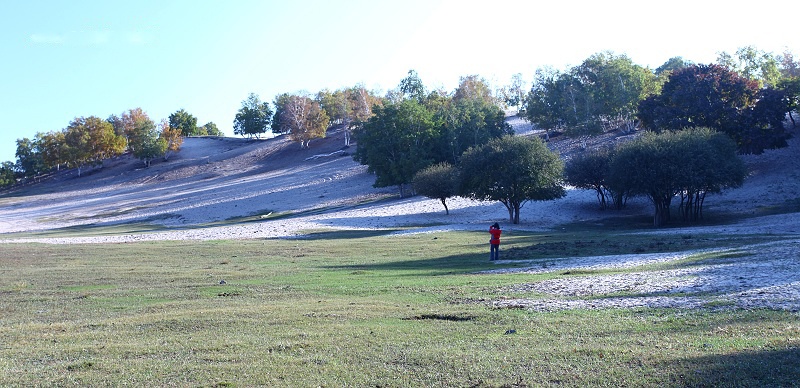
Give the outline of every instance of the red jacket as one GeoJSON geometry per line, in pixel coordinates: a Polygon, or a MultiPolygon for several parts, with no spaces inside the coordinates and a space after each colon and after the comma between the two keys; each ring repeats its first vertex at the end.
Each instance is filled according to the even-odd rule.
{"type": "Polygon", "coordinates": [[[489,231],[491,235],[491,237],[490,244],[499,245],[500,243],[500,236],[502,232],[499,228],[490,227],[489,231]]]}

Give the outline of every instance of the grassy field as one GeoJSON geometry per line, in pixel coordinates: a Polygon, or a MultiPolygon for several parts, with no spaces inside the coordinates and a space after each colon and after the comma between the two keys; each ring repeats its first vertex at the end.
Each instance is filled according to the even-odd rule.
{"type": "MultiPolygon", "coordinates": [[[[475,274],[497,266],[489,263],[485,233],[457,232],[386,237],[385,232],[323,232],[298,240],[198,241],[81,245],[5,244],[0,251],[0,386],[331,386],[795,386],[800,379],[800,320],[797,313],[774,311],[645,309],[543,312],[490,308],[490,301],[504,298],[506,286],[565,276],[561,274],[475,274]]],[[[696,236],[630,237],[596,229],[543,234],[515,234],[504,240],[503,253],[514,259],[684,250],[715,246],[732,246],[774,238],[769,236],[696,236]]]]}

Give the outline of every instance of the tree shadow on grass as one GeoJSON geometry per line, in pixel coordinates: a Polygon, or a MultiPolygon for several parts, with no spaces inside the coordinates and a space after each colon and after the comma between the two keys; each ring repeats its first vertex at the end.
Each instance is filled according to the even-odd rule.
{"type": "Polygon", "coordinates": [[[348,265],[337,265],[325,266],[326,269],[355,271],[392,271],[413,272],[413,276],[435,276],[459,274],[469,274],[488,269],[493,268],[488,259],[488,249],[486,255],[470,254],[445,256],[441,257],[400,260],[392,260],[375,263],[356,264],[348,265]]]}
{"type": "MultiPolygon", "coordinates": [[[[754,352],[743,352],[732,354],[716,355],[679,359],[669,366],[664,366],[664,370],[677,370],[677,375],[668,376],[672,383],[666,383],[665,386],[691,386],[695,387],[712,386],[761,387],[796,386],[800,380],[800,349],[795,348],[781,350],[754,352]],[[674,363],[678,364],[677,368],[674,363]]],[[[712,345],[703,344],[713,351],[712,345]]]]}

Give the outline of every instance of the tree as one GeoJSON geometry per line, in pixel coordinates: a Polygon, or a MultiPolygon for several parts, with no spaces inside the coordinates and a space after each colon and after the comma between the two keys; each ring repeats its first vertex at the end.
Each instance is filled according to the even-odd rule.
{"type": "Polygon", "coordinates": [[[666,73],[667,75],[674,71],[682,69],[689,66],[693,65],[692,61],[688,61],[683,58],[679,56],[677,57],[673,57],[669,59],[655,70],[655,75],[660,76],[666,73]]]}
{"type": "Polygon", "coordinates": [[[590,97],[591,121],[608,123],[613,126],[623,125],[627,132],[633,131],[635,127],[635,114],[639,102],[656,91],[655,75],[649,70],[635,64],[625,55],[616,56],[609,52],[596,54],[585,60],[576,70],[576,74],[590,97]]]}
{"type": "Polygon", "coordinates": [[[350,102],[347,95],[347,90],[340,89],[332,92],[327,89],[324,89],[317,93],[315,100],[325,112],[333,124],[348,124],[350,108],[349,106],[350,102]]]}
{"type": "Polygon", "coordinates": [[[762,91],[757,82],[747,79],[720,65],[695,65],[671,73],[660,94],[651,96],[639,103],[638,116],[643,126],[654,131],[679,130],[684,128],[707,127],[728,134],[737,144],[741,153],[760,153],[765,149],[785,146],[788,134],[780,123],[785,115],[785,105],[781,105],[781,99],[762,91]]]}
{"type": "MultiPolygon", "coordinates": [[[[116,134],[112,124],[95,116],[75,118],[65,130],[64,135],[66,160],[78,168],[78,176],[81,176],[82,166],[101,164],[103,159],[109,158],[121,154],[125,149],[127,144],[125,138],[116,134]]],[[[130,131],[129,137],[136,139],[135,129],[130,131]]]]}
{"type": "MultiPolygon", "coordinates": [[[[65,131],[52,131],[47,133],[37,133],[36,137],[41,154],[47,168],[56,168],[56,170],[60,170],[60,166],[69,162],[66,158],[66,154],[65,131]]],[[[115,133],[120,141],[125,139],[123,131],[118,134],[115,133]]]]}
{"type": "Polygon", "coordinates": [[[420,194],[432,199],[436,199],[440,200],[449,216],[449,210],[446,201],[449,198],[457,195],[459,188],[459,176],[458,169],[445,161],[428,167],[421,170],[416,173],[413,178],[413,186],[416,193],[420,194]]]}
{"type": "Polygon", "coordinates": [[[580,107],[585,100],[583,92],[577,79],[568,74],[562,73],[550,67],[543,67],[536,70],[533,86],[524,101],[525,117],[528,121],[545,130],[548,139],[550,129],[557,129],[569,126],[575,126],[579,122],[583,121],[584,109],[580,107]]]}
{"type": "Polygon", "coordinates": [[[291,127],[288,122],[281,121],[289,116],[284,115],[284,107],[290,103],[291,95],[286,92],[275,97],[272,104],[276,107],[271,122],[271,131],[275,134],[284,134],[289,133],[291,127]]]}
{"type": "Polygon", "coordinates": [[[750,80],[757,81],[760,87],[768,86],[771,87],[775,86],[781,77],[781,72],[779,68],[779,58],[771,54],[752,46],[738,48],[734,56],[725,52],[718,53],[718,63],[726,68],[739,74],[745,78],[750,80]]]}
{"type": "MultiPolygon", "coordinates": [[[[440,161],[447,161],[453,164],[457,164],[460,157],[468,148],[484,144],[491,139],[513,134],[513,130],[505,121],[505,112],[491,101],[485,99],[480,95],[475,95],[470,98],[450,99],[442,98],[437,104],[435,119],[439,128],[438,134],[440,147],[435,160],[440,161]]],[[[429,108],[433,105],[429,95],[429,108]]]]}
{"type": "Polygon", "coordinates": [[[350,109],[345,125],[345,146],[350,146],[350,139],[352,130],[368,120],[373,115],[372,111],[374,106],[381,106],[383,102],[380,98],[371,93],[362,85],[357,85],[347,91],[348,105],[350,109]]]}
{"type": "Polygon", "coordinates": [[[381,107],[375,107],[374,115],[353,131],[358,145],[353,157],[357,161],[368,166],[368,171],[376,175],[375,187],[399,186],[401,196],[405,195],[404,186],[412,182],[414,174],[421,169],[434,163],[436,159],[437,134],[432,113],[414,98],[395,103],[388,103],[381,107]]]}
{"type": "Polygon", "coordinates": [[[578,154],[565,163],[565,179],[567,183],[577,188],[593,190],[595,191],[601,209],[606,209],[612,204],[618,209],[624,206],[626,198],[625,193],[616,193],[609,187],[608,180],[610,172],[610,165],[613,155],[612,149],[608,148],[586,151],[578,154]]]}
{"type": "Polygon", "coordinates": [[[125,136],[127,140],[128,150],[135,154],[136,150],[136,147],[141,145],[147,140],[140,137],[149,135],[150,131],[155,128],[155,124],[141,108],[135,108],[122,113],[120,118],[124,131],[125,136]]]}
{"type": "Polygon", "coordinates": [[[161,129],[159,137],[166,143],[166,146],[164,154],[164,161],[167,161],[172,152],[178,152],[183,142],[183,131],[178,128],[172,128],[169,121],[163,119],[160,125],[161,129]]]}
{"type": "Polygon", "coordinates": [[[17,166],[13,163],[9,161],[5,161],[0,164],[0,189],[5,188],[12,186],[16,183],[16,176],[17,166]]]}
{"type": "Polygon", "coordinates": [[[510,84],[504,89],[504,101],[508,106],[512,106],[520,110],[524,101],[526,94],[526,83],[523,79],[521,73],[517,73],[512,76],[510,84]]]}
{"type": "Polygon", "coordinates": [[[505,136],[498,139],[493,139],[481,146],[470,148],[461,157],[462,194],[473,199],[499,201],[507,208],[511,222],[515,224],[519,223],[520,209],[529,201],[541,201],[561,198],[566,194],[562,184],[563,164],[560,158],[546,147],[540,139],[511,136],[505,136]]]}
{"type": "Polygon", "coordinates": [[[306,96],[293,95],[289,95],[281,100],[282,105],[275,111],[280,113],[276,119],[281,133],[289,133],[291,139],[300,143],[301,148],[308,148],[310,140],[317,138],[323,138],[329,125],[330,121],[326,113],[321,107],[319,103],[306,96]]]}
{"type": "Polygon", "coordinates": [[[744,165],[735,153],[734,143],[724,135],[707,128],[695,128],[682,131],[657,133],[648,131],[643,135],[618,147],[610,166],[609,185],[615,190],[648,197],[654,207],[653,223],[657,228],[666,224],[671,220],[670,211],[671,202],[676,195],[681,194],[683,214],[687,217],[693,215],[690,219],[695,220],[702,214],[702,207],[706,193],[718,192],[725,187],[736,187],[742,184],[746,171],[744,165]]]}
{"type": "Polygon", "coordinates": [[[197,118],[187,112],[183,109],[181,109],[169,115],[169,128],[176,129],[180,132],[181,136],[193,136],[198,135],[197,118]]]}
{"type": "Polygon", "coordinates": [[[487,103],[493,103],[494,100],[491,94],[491,90],[487,82],[483,79],[476,75],[468,75],[470,76],[461,77],[459,85],[455,91],[453,97],[453,101],[470,100],[481,100],[487,103]]]}
{"type": "Polygon", "coordinates": [[[234,122],[234,134],[244,136],[260,138],[260,135],[266,132],[271,123],[273,113],[267,102],[262,102],[256,93],[250,93],[247,99],[242,101],[242,105],[235,117],[234,122]]]}
{"type": "Polygon", "coordinates": [[[17,139],[16,144],[17,144],[16,151],[17,165],[20,169],[23,176],[27,178],[35,177],[46,171],[46,165],[41,152],[39,143],[36,139],[32,140],[26,137],[27,138],[17,139]]]}
{"type": "Polygon", "coordinates": [[[411,98],[420,102],[424,101],[427,93],[423,83],[415,70],[412,69],[408,71],[407,77],[403,78],[400,83],[398,88],[401,98],[406,99],[411,98]]]}
{"type": "Polygon", "coordinates": [[[151,164],[152,160],[165,155],[168,145],[166,140],[161,138],[161,134],[156,125],[141,108],[136,108],[122,114],[125,123],[129,146],[134,156],[142,161],[148,168],[151,164]]]}
{"type": "Polygon", "coordinates": [[[224,136],[224,135],[218,128],[216,124],[212,122],[208,122],[201,127],[201,132],[205,133],[205,135],[212,136],[224,136]]]}

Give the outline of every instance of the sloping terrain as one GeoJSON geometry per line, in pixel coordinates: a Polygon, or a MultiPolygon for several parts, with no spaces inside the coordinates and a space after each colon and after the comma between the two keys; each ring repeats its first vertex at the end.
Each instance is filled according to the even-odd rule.
{"type": "MultiPolygon", "coordinates": [[[[124,228],[82,239],[72,238],[60,241],[121,241],[145,239],[193,239],[248,238],[292,236],[309,230],[395,228],[399,227],[484,230],[485,226],[496,221],[506,224],[507,212],[503,205],[456,198],[449,200],[451,215],[445,216],[440,202],[422,197],[398,198],[396,188],[373,188],[374,177],[349,155],[355,148],[345,148],[342,130],[332,130],[326,138],[312,142],[310,149],[303,149],[284,136],[263,140],[206,137],[186,139],[181,150],[166,161],[156,161],[149,169],[128,154],[107,162],[101,167],[85,169],[80,178],[74,170],[63,171],[38,183],[16,189],[0,196],[0,240],[35,237],[18,233],[72,230],[83,227],[96,230],[117,225],[140,225],[126,233],[124,228]]],[[[787,148],[744,157],[753,174],[743,187],[707,197],[706,209],[752,215],[771,207],[793,206],[800,197],[800,161],[797,157],[798,139],[794,138],[787,148]]],[[[597,210],[594,192],[569,189],[567,197],[556,201],[528,203],[522,210],[520,225],[506,225],[514,229],[547,229],[566,222],[581,221],[597,222],[608,217],[651,214],[646,199],[634,199],[623,212],[597,210]]],[[[577,142],[569,139],[553,139],[549,145],[563,153],[575,147],[577,142]]],[[[517,133],[530,134],[530,130],[515,121],[517,133]]],[[[763,221],[764,227],[787,227],[770,221],[763,221]]],[[[617,137],[611,136],[596,141],[614,141],[617,137]]]]}
{"type": "MultiPolygon", "coordinates": [[[[383,229],[397,233],[422,233],[449,230],[487,231],[488,225],[499,220],[508,237],[518,231],[548,231],[570,222],[604,225],[610,217],[632,216],[645,220],[652,211],[645,199],[633,199],[624,211],[599,211],[593,191],[569,190],[566,197],[555,201],[528,203],[521,211],[521,225],[507,224],[507,211],[502,205],[455,198],[447,201],[452,213],[446,216],[440,202],[422,197],[398,198],[395,188],[375,189],[373,177],[349,155],[353,148],[343,148],[343,134],[332,130],[327,138],[312,142],[311,149],[302,150],[284,137],[267,140],[188,138],[179,154],[148,167],[126,155],[77,177],[74,170],[61,172],[41,182],[0,195],[0,243],[38,242],[67,244],[159,240],[290,238],[321,230],[383,229]]],[[[743,157],[751,172],[743,187],[707,197],[705,207],[709,223],[658,229],[643,228],[638,234],[656,240],[661,233],[677,236],[720,235],[733,239],[761,236],[758,243],[673,253],[605,255],[593,257],[551,257],[535,260],[496,261],[500,268],[485,273],[523,272],[585,273],[536,283],[509,285],[506,298],[486,302],[495,308],[518,308],[539,309],[657,307],[690,308],[715,305],[800,311],[800,174],[799,141],[795,137],[788,148],[743,157]],[[524,297],[533,291],[545,297],[533,299],[524,297]],[[602,272],[626,267],[620,274],[602,272]],[[719,258],[698,261],[697,255],[719,258]],[[722,216],[728,222],[717,222],[712,218],[722,216]]],[[[575,140],[553,139],[549,145],[563,154],[575,148],[575,140]]],[[[592,142],[612,142],[620,138],[610,135],[592,142]]]]}

